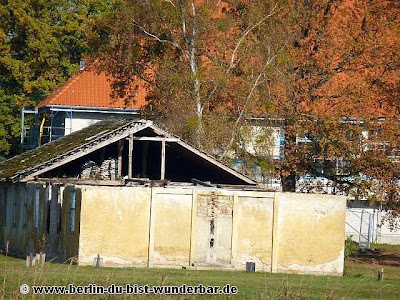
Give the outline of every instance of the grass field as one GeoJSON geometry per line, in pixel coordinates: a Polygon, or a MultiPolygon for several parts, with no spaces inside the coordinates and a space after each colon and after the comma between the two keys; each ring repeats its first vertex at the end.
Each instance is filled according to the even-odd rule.
{"type": "Polygon", "coordinates": [[[371,243],[371,248],[383,249],[386,250],[400,252],[400,245],[383,244],[381,244],[371,243]]]}
{"type": "MultiPolygon", "coordinates": [[[[91,283],[108,286],[112,284],[123,285],[127,283],[143,285],[197,285],[197,284],[222,286],[226,284],[238,286],[238,294],[234,296],[217,295],[213,296],[156,296],[152,295],[144,296],[134,296],[130,295],[118,296],[118,299],[192,299],[203,298],[224,299],[228,298],[243,299],[379,299],[400,299],[400,268],[387,266],[384,267],[385,281],[377,281],[377,276],[381,266],[351,262],[346,262],[346,276],[342,277],[261,273],[248,273],[241,271],[203,271],[168,269],[128,268],[97,268],[50,263],[46,263],[43,267],[39,266],[26,268],[24,260],[8,257],[0,254],[0,299],[44,299],[43,295],[22,295],[19,291],[19,286],[24,283],[31,285],[67,285],[71,283],[75,285],[87,285],[91,283]]],[[[109,296],[103,295],[95,297],[100,299],[109,299],[109,296]]],[[[85,300],[96,296],[82,296],[78,297],[85,300]]],[[[72,299],[79,298],[76,296],[68,296],[72,299]]],[[[61,298],[54,294],[53,298],[61,298]]],[[[61,299],[67,299],[64,295],[61,299]]]]}

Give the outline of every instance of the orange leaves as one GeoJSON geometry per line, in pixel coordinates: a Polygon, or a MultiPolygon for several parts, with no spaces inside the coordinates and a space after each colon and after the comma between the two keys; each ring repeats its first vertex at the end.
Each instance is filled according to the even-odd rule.
{"type": "Polygon", "coordinates": [[[292,48],[291,53],[296,67],[292,76],[294,94],[301,104],[297,108],[321,116],[348,116],[368,118],[399,114],[400,105],[392,100],[400,98],[396,86],[400,85],[400,75],[395,70],[399,62],[400,45],[398,34],[400,27],[399,17],[400,7],[393,1],[379,1],[347,0],[342,2],[322,1],[311,1],[309,5],[302,2],[303,13],[298,20],[297,39],[297,46],[292,48]]]}

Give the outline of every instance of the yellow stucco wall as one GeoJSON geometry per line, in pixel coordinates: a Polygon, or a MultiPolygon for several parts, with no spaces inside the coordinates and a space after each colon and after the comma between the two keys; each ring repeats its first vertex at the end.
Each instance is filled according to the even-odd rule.
{"type": "Polygon", "coordinates": [[[260,198],[246,196],[242,197],[238,197],[237,213],[238,219],[237,253],[237,263],[244,269],[246,261],[254,261],[258,267],[266,271],[270,271],[271,264],[272,246],[273,204],[273,198],[260,198]]]}
{"type": "Polygon", "coordinates": [[[80,264],[91,264],[98,253],[103,259],[104,265],[137,265],[181,267],[182,266],[244,269],[246,261],[255,261],[257,270],[286,272],[333,274],[341,274],[343,269],[344,232],[345,216],[345,197],[321,195],[234,191],[216,189],[194,188],[106,187],[76,186],[81,190],[82,196],[80,221],[79,260],[80,264]]]}
{"type": "Polygon", "coordinates": [[[45,251],[49,257],[64,260],[79,256],[79,264],[91,264],[99,253],[104,265],[151,266],[233,268],[243,270],[247,261],[255,261],[257,270],[280,272],[331,274],[343,274],[345,211],[345,197],[325,195],[237,191],[196,187],[155,188],[147,187],[121,187],[54,185],[33,183],[29,184],[4,184],[0,186],[1,210],[7,209],[7,219],[0,229],[0,246],[4,249],[8,242],[10,255],[21,256],[41,251],[41,238],[45,237],[45,251]],[[76,190],[75,220],[71,220],[70,198],[72,190],[76,190]],[[35,228],[35,193],[39,194],[39,227],[35,228]],[[71,221],[75,221],[75,230],[71,232],[71,221]]]}
{"type": "Polygon", "coordinates": [[[345,213],[345,197],[341,197],[326,195],[283,193],[279,195],[278,231],[277,254],[277,271],[289,271],[313,273],[342,273],[343,269],[345,213]]]}
{"type": "Polygon", "coordinates": [[[155,223],[154,242],[153,265],[167,265],[171,264],[182,265],[189,265],[190,246],[191,224],[192,196],[183,194],[169,194],[157,193],[153,199],[155,202],[154,221],[155,223]]]}
{"type": "Polygon", "coordinates": [[[104,265],[116,265],[120,264],[129,265],[143,265],[147,264],[148,252],[150,207],[150,188],[108,187],[79,186],[82,191],[81,221],[79,248],[79,260],[80,264],[92,264],[94,258],[99,254],[102,256],[104,265]]]}

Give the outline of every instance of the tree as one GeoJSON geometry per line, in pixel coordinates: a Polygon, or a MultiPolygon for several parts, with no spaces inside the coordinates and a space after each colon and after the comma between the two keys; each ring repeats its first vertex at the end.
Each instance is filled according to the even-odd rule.
{"type": "Polygon", "coordinates": [[[298,177],[305,174],[328,177],[339,190],[387,203],[398,210],[398,192],[399,167],[393,159],[399,146],[399,76],[397,72],[399,64],[399,5],[397,1],[333,0],[294,1],[122,1],[121,7],[95,29],[108,33],[109,43],[101,47],[103,69],[114,75],[116,92],[134,95],[137,76],[149,84],[149,112],[173,131],[206,150],[213,151],[222,159],[231,159],[233,150],[239,156],[248,155],[240,134],[247,120],[253,116],[267,116],[266,119],[279,119],[285,134],[284,160],[275,164],[281,175],[284,191],[294,191],[298,177]]]}
{"type": "MultiPolygon", "coordinates": [[[[159,113],[158,120],[162,119],[167,127],[206,150],[224,149],[231,150],[236,144],[238,131],[250,111],[265,111],[264,95],[268,92],[263,84],[267,81],[273,67],[285,53],[286,42],[285,29],[279,21],[280,15],[286,2],[260,1],[229,1],[123,1],[119,10],[103,24],[101,31],[109,33],[109,44],[102,47],[102,69],[111,73],[116,80],[114,84],[117,93],[131,95],[135,93],[135,79],[139,77],[149,84],[150,90],[148,97],[153,113],[159,113]]],[[[222,152],[221,157],[226,157],[227,152],[222,152]]]]}
{"type": "Polygon", "coordinates": [[[329,178],[337,188],[357,198],[366,198],[372,203],[385,204],[395,212],[399,212],[400,167],[398,159],[400,146],[400,123],[399,81],[400,77],[398,73],[400,46],[398,33],[400,28],[399,15],[400,7],[398,1],[366,1],[349,0],[345,1],[300,1],[294,6],[295,25],[291,26],[292,46],[290,50],[291,61],[282,72],[283,80],[274,85],[274,97],[280,114],[285,120],[284,125],[286,137],[285,152],[285,159],[280,166],[285,190],[294,191],[297,177],[307,174],[329,178]]]}
{"type": "Polygon", "coordinates": [[[16,0],[10,1],[2,0],[0,10],[0,128],[0,156],[11,156],[18,152],[20,128],[20,111],[22,107],[32,108],[58,87],[62,83],[70,77],[76,70],[82,55],[91,51],[85,43],[86,34],[84,30],[86,23],[108,10],[109,6],[105,1],[95,0],[32,0],[24,1],[16,0]]]}

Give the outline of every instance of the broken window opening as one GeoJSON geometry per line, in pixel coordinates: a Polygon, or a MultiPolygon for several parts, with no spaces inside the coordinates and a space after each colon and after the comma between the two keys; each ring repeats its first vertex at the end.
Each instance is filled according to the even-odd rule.
{"type": "Polygon", "coordinates": [[[71,188],[70,193],[70,233],[73,234],[74,234],[75,230],[75,212],[76,196],[76,192],[75,188],[71,188]]]}
{"type": "Polygon", "coordinates": [[[18,200],[15,194],[14,193],[12,208],[12,227],[16,228],[17,227],[18,219],[18,204],[17,200],[18,200]]]}
{"type": "Polygon", "coordinates": [[[23,210],[22,214],[23,222],[23,228],[26,228],[28,223],[28,218],[27,214],[28,210],[28,203],[26,187],[24,184],[23,189],[23,210]]]}
{"type": "MultiPolygon", "coordinates": [[[[50,234],[51,218],[51,198],[49,198],[47,202],[46,209],[47,207],[46,212],[46,233],[49,234],[50,234]]],[[[51,187],[50,188],[51,190],[51,187]]]]}
{"type": "Polygon", "coordinates": [[[6,187],[4,187],[3,201],[2,220],[2,226],[5,227],[7,226],[7,222],[8,208],[8,188],[6,187]]]}
{"type": "Polygon", "coordinates": [[[36,185],[38,186],[35,186],[35,193],[34,210],[34,223],[35,229],[39,229],[40,225],[40,213],[39,209],[40,201],[40,186],[36,185]]]}

